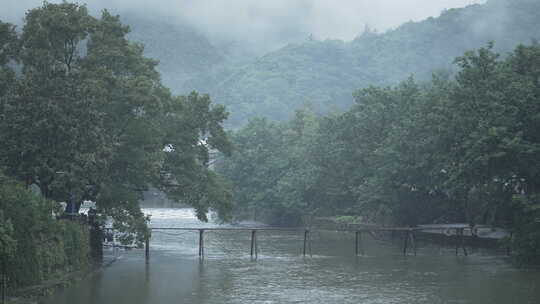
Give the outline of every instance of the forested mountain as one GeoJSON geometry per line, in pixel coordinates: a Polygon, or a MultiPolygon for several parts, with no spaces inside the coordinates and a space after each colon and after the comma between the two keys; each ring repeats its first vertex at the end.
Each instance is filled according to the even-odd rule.
{"type": "MultiPolygon", "coordinates": [[[[232,115],[229,123],[234,126],[241,125],[254,115],[261,115],[274,119],[289,118],[294,109],[306,103],[314,104],[316,111],[327,111],[337,107],[343,109],[352,104],[352,91],[372,85],[394,84],[413,74],[417,80],[427,80],[436,70],[451,70],[453,58],[468,50],[484,46],[491,41],[495,41],[495,49],[503,54],[509,52],[519,43],[530,43],[532,39],[540,39],[540,0],[489,0],[486,4],[469,6],[465,8],[445,10],[439,18],[429,18],[421,22],[410,22],[384,33],[378,33],[368,28],[353,41],[326,40],[322,41],[306,39],[303,43],[290,45],[255,59],[244,65],[217,65],[209,72],[201,73],[182,87],[187,90],[194,89],[211,95],[214,100],[227,106],[232,115]]],[[[169,78],[168,71],[161,67],[165,78],[169,78]]]]}
{"type": "Polygon", "coordinates": [[[188,79],[199,73],[205,72],[218,63],[222,63],[225,59],[223,51],[213,46],[206,37],[193,28],[179,20],[167,18],[129,13],[122,14],[122,21],[130,26],[131,30],[129,37],[132,40],[145,44],[145,55],[160,61],[158,69],[161,73],[164,83],[175,91],[189,91],[183,85],[188,79]]]}
{"type": "Polygon", "coordinates": [[[215,102],[226,105],[231,114],[228,124],[235,127],[245,124],[250,117],[257,115],[279,120],[289,119],[294,110],[307,103],[312,104],[317,111],[326,112],[333,109],[345,109],[352,104],[352,91],[372,85],[388,85],[395,84],[412,74],[419,80],[427,80],[434,71],[445,70],[452,71],[452,59],[468,50],[484,46],[490,41],[495,41],[495,49],[503,54],[510,51],[519,43],[528,43],[540,37],[540,0],[490,0],[485,4],[472,5],[464,8],[445,10],[438,18],[429,18],[421,22],[409,22],[395,29],[380,34],[368,27],[353,41],[329,40],[322,41],[306,37],[304,42],[291,44],[259,57],[245,42],[231,41],[213,41],[183,20],[131,11],[112,11],[121,15],[122,22],[130,26],[129,39],[145,44],[144,55],[159,61],[158,69],[165,85],[178,94],[186,94],[194,90],[204,93],[209,93],[215,102]]]}
{"type": "Polygon", "coordinates": [[[309,109],[297,110],[293,119],[285,122],[271,122],[266,119],[253,119],[244,127],[230,134],[236,150],[233,156],[218,163],[217,171],[232,182],[234,215],[239,218],[253,218],[275,224],[299,224],[302,219],[318,216],[355,216],[358,222],[402,226],[436,223],[454,223],[485,224],[508,228],[514,236],[506,240],[524,261],[540,261],[540,114],[540,44],[534,43],[528,46],[520,45],[504,59],[489,46],[456,58],[456,74],[451,77],[436,76],[421,85],[410,78],[393,87],[372,87],[355,91],[353,107],[343,113],[317,116],[309,109]]]}

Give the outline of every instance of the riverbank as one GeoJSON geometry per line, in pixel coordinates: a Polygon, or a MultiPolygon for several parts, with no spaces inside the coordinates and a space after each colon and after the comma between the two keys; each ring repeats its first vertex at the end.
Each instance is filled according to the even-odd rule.
{"type": "Polygon", "coordinates": [[[38,195],[24,185],[11,179],[4,177],[0,174],[0,262],[0,277],[4,286],[5,295],[18,302],[23,298],[39,297],[55,286],[61,285],[77,276],[79,271],[84,271],[91,268],[91,229],[85,218],[60,216],[62,208],[58,203],[38,195]]]}
{"type": "Polygon", "coordinates": [[[57,278],[45,281],[39,284],[18,289],[12,292],[10,296],[6,300],[6,304],[38,304],[45,298],[50,296],[56,292],[60,291],[89,278],[104,270],[117,261],[119,257],[114,252],[109,255],[106,255],[103,262],[91,264],[87,269],[84,269],[67,273],[57,278]]]}
{"type": "Polygon", "coordinates": [[[22,288],[12,292],[12,295],[7,298],[6,304],[38,304],[43,297],[50,296],[54,292],[62,288],[65,288],[73,284],[82,280],[88,276],[94,273],[94,271],[82,270],[69,273],[61,277],[43,282],[40,284],[22,288]]]}

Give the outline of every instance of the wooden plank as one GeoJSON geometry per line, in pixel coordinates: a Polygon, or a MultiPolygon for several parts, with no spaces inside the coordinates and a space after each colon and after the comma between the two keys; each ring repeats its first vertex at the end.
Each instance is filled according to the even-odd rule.
{"type": "MultiPolygon", "coordinates": [[[[174,227],[151,227],[148,229],[155,231],[197,231],[201,230],[212,231],[250,231],[254,230],[261,231],[304,231],[306,228],[293,228],[271,227],[204,227],[200,228],[174,227]]],[[[413,227],[415,228],[407,227],[373,227],[371,228],[353,228],[347,229],[343,228],[335,229],[318,229],[324,231],[353,232],[358,231],[362,232],[381,231],[397,232],[414,231],[426,231],[437,230],[460,229],[462,228],[431,227],[413,227]]],[[[110,230],[112,228],[106,228],[106,230],[110,230]]]]}
{"type": "Polygon", "coordinates": [[[255,230],[260,231],[303,231],[303,228],[266,228],[252,227],[240,228],[226,227],[222,228],[210,227],[195,228],[177,227],[179,228],[173,227],[151,227],[150,230],[157,231],[197,231],[201,230],[210,231],[251,231],[255,230]]]}
{"type": "MultiPolygon", "coordinates": [[[[212,231],[250,231],[254,230],[261,231],[302,231],[306,229],[302,228],[264,228],[254,227],[252,228],[248,227],[244,228],[228,227],[220,228],[214,227],[206,228],[192,228],[180,227],[176,228],[168,227],[153,227],[149,230],[162,231],[196,231],[201,230],[212,231]]],[[[428,230],[432,230],[435,228],[421,228],[397,227],[393,228],[389,227],[383,227],[379,228],[353,229],[319,229],[322,230],[334,231],[343,232],[351,232],[360,231],[364,232],[375,231],[411,231],[428,230]]]]}

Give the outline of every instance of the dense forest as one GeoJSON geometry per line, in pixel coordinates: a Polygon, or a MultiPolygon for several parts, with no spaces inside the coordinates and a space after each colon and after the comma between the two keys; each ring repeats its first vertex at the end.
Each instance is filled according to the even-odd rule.
{"type": "Polygon", "coordinates": [[[210,94],[216,103],[225,105],[232,114],[226,124],[234,128],[244,125],[252,115],[268,117],[273,120],[285,120],[292,117],[296,108],[309,103],[317,113],[326,113],[337,110],[346,110],[353,102],[352,91],[372,85],[395,85],[412,74],[418,81],[428,81],[434,71],[456,72],[451,60],[466,51],[481,47],[492,41],[496,42],[495,49],[503,55],[511,51],[518,43],[530,43],[532,39],[540,39],[540,2],[533,0],[488,0],[487,3],[443,11],[439,17],[432,17],[420,22],[408,22],[394,29],[380,33],[368,26],[353,41],[321,40],[306,35],[305,41],[291,44],[261,56],[255,53],[241,53],[242,45],[232,48],[208,39],[179,20],[175,22],[131,13],[122,14],[133,28],[132,37],[148,46],[146,55],[159,60],[158,70],[162,73],[165,84],[177,93],[186,94],[194,90],[210,94]]]}
{"type": "Polygon", "coordinates": [[[139,201],[150,186],[163,191],[169,199],[194,206],[203,221],[211,207],[223,215],[230,204],[230,195],[220,178],[209,167],[209,150],[230,154],[231,146],[222,125],[228,114],[223,106],[211,104],[209,96],[192,93],[187,96],[175,96],[162,84],[156,68],[157,62],[143,56],[143,46],[127,39],[129,27],[122,24],[119,17],[104,10],[99,18],[91,16],[84,5],[65,2],[58,4],[44,2],[42,6],[28,11],[22,29],[0,21],[0,239],[2,243],[0,256],[15,287],[39,282],[67,269],[78,267],[83,262],[67,260],[68,250],[73,259],[81,258],[85,262],[88,254],[85,230],[74,223],[53,220],[52,214],[63,214],[58,202],[73,202],[78,208],[84,200],[95,201],[102,221],[107,217],[114,219],[114,228],[123,233],[124,241],[140,243],[148,234],[146,217],[140,210],[139,201]]]}
{"type": "Polygon", "coordinates": [[[319,116],[309,107],[297,110],[294,118],[287,122],[275,123],[263,118],[253,119],[245,127],[231,134],[236,151],[232,157],[221,162],[218,171],[233,182],[234,213],[240,218],[254,218],[276,224],[299,224],[303,216],[353,216],[363,223],[412,226],[420,224],[464,222],[472,225],[487,224],[508,228],[514,235],[511,241],[522,260],[531,261],[540,257],[540,136],[540,45],[535,43],[528,46],[519,45],[505,60],[495,52],[491,44],[476,51],[467,52],[455,60],[457,75],[450,78],[447,73],[436,74],[430,82],[422,83],[410,78],[393,87],[371,87],[355,91],[355,104],[345,113],[319,116]]]}

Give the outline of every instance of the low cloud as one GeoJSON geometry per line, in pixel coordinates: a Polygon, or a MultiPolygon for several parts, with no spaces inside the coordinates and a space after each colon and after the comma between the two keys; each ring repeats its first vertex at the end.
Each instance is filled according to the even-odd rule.
{"type": "MultiPolygon", "coordinates": [[[[311,35],[318,39],[336,39],[351,40],[362,31],[366,24],[382,32],[411,20],[416,21],[432,16],[438,16],[443,9],[462,7],[470,4],[486,2],[483,0],[325,0],[158,0],[154,1],[142,0],[92,0],[86,2],[93,13],[107,7],[118,13],[131,11],[140,15],[173,17],[191,25],[207,35],[212,40],[232,40],[250,42],[254,44],[264,44],[271,48],[311,35]]],[[[26,10],[41,5],[42,0],[2,0],[0,7],[0,19],[20,23],[26,10]]]]}

